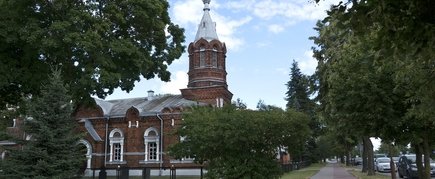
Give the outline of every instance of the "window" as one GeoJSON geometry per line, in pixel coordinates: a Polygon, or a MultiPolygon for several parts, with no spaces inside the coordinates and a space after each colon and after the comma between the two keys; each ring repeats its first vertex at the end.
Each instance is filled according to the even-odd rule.
{"type": "Polygon", "coordinates": [[[155,162],[160,160],[160,140],[157,129],[152,127],[146,130],[144,134],[145,155],[145,157],[144,161],[147,162],[155,162]]]}
{"type": "Polygon", "coordinates": [[[218,53],[216,48],[214,46],[212,53],[212,62],[211,62],[213,67],[217,68],[217,62],[218,54],[217,56],[218,53]]]}
{"type": "Polygon", "coordinates": [[[149,142],[148,144],[149,148],[148,146],[149,152],[149,160],[157,160],[157,143],[155,142],[149,142]]]}
{"type": "Polygon", "coordinates": [[[110,144],[110,155],[109,162],[123,162],[123,159],[124,139],[122,131],[118,129],[115,129],[111,131],[109,136],[110,144]]]}
{"type": "Polygon", "coordinates": [[[199,66],[201,67],[205,67],[205,59],[206,53],[204,52],[206,52],[204,47],[200,47],[200,61],[199,66]]]}
{"type": "Polygon", "coordinates": [[[121,161],[121,147],[120,143],[114,143],[113,146],[114,150],[113,148],[114,151],[113,152],[114,161],[121,161]]]}
{"type": "MultiPolygon", "coordinates": [[[[186,156],[182,158],[181,161],[189,163],[194,161],[194,157],[190,156],[186,156]]],[[[188,141],[187,137],[185,136],[180,136],[180,142],[183,142],[188,141]]]]}

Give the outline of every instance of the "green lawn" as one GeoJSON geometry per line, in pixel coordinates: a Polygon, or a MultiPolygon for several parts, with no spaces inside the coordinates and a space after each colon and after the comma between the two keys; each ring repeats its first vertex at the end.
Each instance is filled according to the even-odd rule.
{"type": "Polygon", "coordinates": [[[361,171],[351,170],[350,172],[359,179],[389,179],[392,177],[388,176],[379,174],[377,174],[373,176],[367,176],[367,173],[362,173],[361,171]]]}
{"type": "Polygon", "coordinates": [[[318,164],[313,164],[306,168],[301,169],[299,170],[295,170],[285,174],[280,178],[282,179],[307,179],[312,176],[316,174],[319,170],[325,166],[325,164],[323,163],[316,163],[318,164]]]}

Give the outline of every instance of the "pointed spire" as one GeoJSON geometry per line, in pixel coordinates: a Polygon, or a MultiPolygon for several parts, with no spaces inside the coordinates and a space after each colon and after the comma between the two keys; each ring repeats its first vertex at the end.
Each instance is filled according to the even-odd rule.
{"type": "Polygon", "coordinates": [[[218,40],[218,37],[216,31],[216,23],[212,21],[212,20],[209,13],[210,9],[209,4],[210,4],[210,0],[203,0],[204,6],[203,11],[204,9],[204,13],[200,23],[198,27],[198,30],[196,35],[195,40],[196,41],[202,38],[206,39],[208,41],[214,40],[214,39],[218,40]]]}

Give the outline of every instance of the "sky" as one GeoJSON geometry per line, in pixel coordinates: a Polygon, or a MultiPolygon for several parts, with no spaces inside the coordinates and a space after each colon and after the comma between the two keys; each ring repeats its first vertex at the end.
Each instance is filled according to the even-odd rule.
{"type": "MultiPolygon", "coordinates": [[[[318,4],[310,0],[240,0],[236,1],[220,0],[211,0],[210,7],[211,18],[215,22],[219,40],[227,45],[226,63],[228,89],[233,93],[233,100],[240,99],[247,104],[248,108],[255,109],[258,102],[262,100],[267,104],[285,108],[285,94],[287,90],[286,84],[290,79],[289,72],[293,60],[297,61],[302,73],[309,75],[313,74],[318,63],[312,56],[311,48],[315,44],[307,38],[311,36],[316,36],[317,32],[313,29],[317,21],[324,18],[331,4],[339,2],[335,0],[323,0],[318,4]]],[[[188,56],[187,51],[179,59],[174,61],[169,67],[171,74],[171,81],[167,83],[157,79],[147,80],[143,79],[135,84],[135,88],[128,93],[118,89],[105,99],[113,99],[143,97],[147,96],[147,90],[153,90],[157,94],[180,94],[180,89],[187,87],[188,79],[188,56]]],[[[201,0],[169,0],[170,7],[169,12],[171,21],[185,29],[186,47],[194,40],[199,23],[202,17],[204,4],[201,0]]]]}
{"type": "MultiPolygon", "coordinates": [[[[287,89],[286,84],[290,79],[289,73],[293,60],[297,61],[302,74],[312,75],[316,68],[317,62],[312,56],[313,41],[309,37],[318,35],[314,28],[317,21],[326,17],[326,12],[332,4],[336,4],[341,0],[321,0],[318,4],[311,0],[239,0],[235,1],[227,0],[211,0],[210,7],[211,18],[216,24],[216,28],[219,40],[225,43],[227,48],[226,61],[228,89],[233,93],[233,101],[239,98],[251,109],[255,109],[259,100],[263,100],[265,104],[277,106],[284,109],[286,104],[285,98],[287,89]]],[[[171,82],[163,82],[158,79],[142,80],[136,83],[134,89],[128,93],[118,89],[111,95],[105,98],[109,100],[125,98],[146,97],[148,90],[153,90],[157,94],[180,94],[180,89],[187,88],[188,78],[188,55],[187,50],[179,59],[174,61],[168,68],[171,73],[171,82]]],[[[186,40],[185,44],[186,48],[194,40],[203,12],[204,5],[202,0],[169,0],[170,7],[169,12],[171,21],[185,29],[186,40]]],[[[372,139],[376,149],[379,145],[379,140],[372,139]]]]}

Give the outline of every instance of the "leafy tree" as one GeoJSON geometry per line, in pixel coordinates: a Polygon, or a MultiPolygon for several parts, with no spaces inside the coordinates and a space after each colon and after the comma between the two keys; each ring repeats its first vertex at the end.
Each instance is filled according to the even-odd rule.
{"type": "Polygon", "coordinates": [[[245,103],[239,98],[237,98],[237,100],[232,102],[232,106],[233,104],[236,108],[241,109],[247,109],[247,107],[246,103],[245,103]]]}
{"type": "Polygon", "coordinates": [[[146,79],[157,77],[166,82],[170,79],[170,73],[167,68],[174,60],[180,57],[185,48],[182,44],[184,40],[183,29],[172,23],[167,12],[169,5],[167,1],[158,0],[140,1],[116,1],[80,0],[76,1],[54,0],[17,1],[9,0],[0,0],[0,7],[0,75],[0,107],[4,108],[5,104],[17,104],[22,96],[32,95],[37,96],[40,92],[40,84],[46,83],[47,76],[50,72],[50,66],[58,66],[63,72],[62,80],[66,84],[74,101],[90,102],[90,95],[96,95],[102,98],[112,93],[115,88],[119,88],[128,92],[133,89],[135,82],[139,81],[141,76],[146,79]]]}
{"type": "MultiPolygon", "coordinates": [[[[335,7],[335,13],[330,13],[328,19],[332,18],[343,23],[331,23],[328,25],[343,25],[344,22],[348,23],[344,26],[353,34],[355,38],[360,40],[368,34],[372,34],[369,42],[370,48],[366,50],[367,54],[372,54],[371,57],[376,67],[372,71],[382,71],[394,82],[389,84],[390,91],[402,93],[404,97],[401,101],[406,104],[406,109],[402,111],[399,109],[399,113],[406,111],[405,115],[397,119],[403,119],[401,130],[406,131],[409,137],[399,135],[396,142],[404,144],[411,141],[415,147],[422,150],[416,150],[418,155],[425,154],[424,162],[426,167],[422,170],[422,165],[418,166],[419,171],[425,171],[419,174],[421,178],[429,178],[429,156],[434,140],[433,125],[435,113],[432,111],[435,97],[433,90],[435,83],[432,79],[434,76],[433,69],[435,62],[433,56],[435,55],[432,47],[435,42],[434,26],[435,18],[432,14],[435,1],[426,0],[412,1],[413,0],[397,1],[392,0],[376,1],[366,0],[364,1],[352,1],[351,5],[346,3],[342,3],[335,7]],[[332,17],[331,14],[339,14],[338,16],[332,17]]],[[[389,130],[379,130],[382,134],[382,139],[387,138],[391,141],[392,132],[389,130]]],[[[403,108],[403,104],[397,103],[399,107],[394,107],[390,110],[394,112],[397,108],[403,108]]],[[[342,43],[343,39],[340,36],[334,39],[342,43]]],[[[394,127],[389,129],[398,130],[394,127]]]]}
{"type": "Polygon", "coordinates": [[[172,146],[170,150],[170,154],[178,159],[187,156],[194,157],[197,162],[206,164],[208,171],[207,175],[212,178],[279,178],[281,171],[276,158],[278,146],[290,146],[287,144],[296,140],[300,134],[299,130],[309,130],[307,123],[308,119],[304,114],[297,112],[286,113],[282,110],[265,110],[261,111],[243,110],[239,110],[232,106],[226,106],[222,108],[199,107],[184,116],[184,121],[178,129],[177,135],[184,136],[185,140],[172,146]]]}
{"type": "Polygon", "coordinates": [[[400,145],[393,145],[389,143],[382,142],[380,146],[376,152],[379,153],[388,154],[390,156],[398,156],[402,153],[406,154],[409,149],[406,148],[406,146],[400,145]]]}
{"type": "Polygon", "coordinates": [[[9,149],[9,156],[2,163],[2,169],[4,174],[12,178],[71,178],[78,174],[79,169],[85,159],[84,155],[85,151],[81,151],[78,143],[81,136],[76,130],[77,125],[71,116],[72,112],[72,105],[70,97],[67,94],[67,90],[63,85],[61,78],[60,71],[54,71],[49,78],[49,83],[41,88],[41,97],[32,98],[28,108],[28,116],[23,127],[30,140],[17,141],[22,147],[13,149],[9,149]]]}

